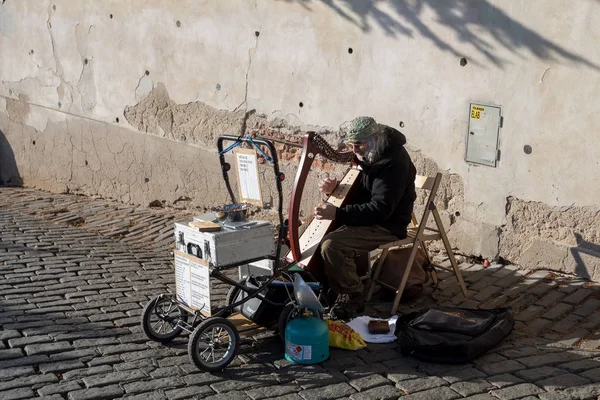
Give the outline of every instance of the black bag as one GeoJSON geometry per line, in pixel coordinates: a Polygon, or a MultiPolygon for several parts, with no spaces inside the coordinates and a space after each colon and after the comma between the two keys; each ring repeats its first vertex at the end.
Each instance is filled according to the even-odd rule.
{"type": "Polygon", "coordinates": [[[507,308],[485,310],[444,307],[440,306],[426,309],[402,317],[398,320],[396,333],[399,338],[401,351],[404,356],[412,356],[424,361],[442,363],[456,364],[465,363],[482,355],[502,341],[512,330],[514,321],[507,308]]]}
{"type": "MultiPolygon", "coordinates": [[[[234,309],[245,317],[259,325],[267,326],[277,323],[285,305],[291,300],[289,293],[293,292],[293,288],[290,283],[287,291],[283,283],[274,281],[260,292],[264,297],[277,305],[271,304],[257,297],[248,300],[234,309]]],[[[268,276],[255,276],[249,275],[243,283],[251,290],[254,290],[265,284],[271,278],[268,276]]],[[[236,302],[247,297],[246,293],[240,289],[235,299],[236,302]]]]}

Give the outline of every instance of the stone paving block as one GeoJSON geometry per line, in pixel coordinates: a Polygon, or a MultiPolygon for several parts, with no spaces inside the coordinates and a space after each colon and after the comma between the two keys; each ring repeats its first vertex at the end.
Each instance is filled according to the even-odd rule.
{"type": "Polygon", "coordinates": [[[488,375],[494,375],[513,372],[525,369],[525,365],[522,364],[514,360],[505,360],[507,361],[502,361],[485,365],[478,366],[479,369],[488,375]]]}
{"type": "Polygon", "coordinates": [[[585,371],[579,373],[579,376],[583,377],[590,380],[592,382],[600,382],[600,367],[598,368],[592,369],[585,371]]]}
{"type": "Polygon", "coordinates": [[[119,384],[132,381],[138,379],[143,379],[148,376],[141,371],[135,370],[128,371],[116,372],[98,376],[94,376],[83,378],[83,382],[88,388],[100,386],[106,386],[115,383],[119,384]]]}
{"type": "MultiPolygon", "coordinates": [[[[204,399],[202,400],[251,400],[249,399],[251,398],[242,391],[233,391],[231,392],[218,394],[202,398],[204,399]]],[[[282,399],[287,396],[284,396],[280,399],[282,399]]]]}
{"type": "Polygon", "coordinates": [[[413,393],[425,390],[431,389],[442,386],[446,386],[449,384],[444,380],[436,376],[431,376],[431,377],[409,380],[404,380],[396,383],[396,387],[408,393],[413,393]]]}
{"type": "Polygon", "coordinates": [[[298,392],[300,389],[296,384],[292,383],[283,384],[274,386],[265,386],[252,389],[246,391],[246,394],[252,398],[253,400],[257,400],[269,398],[278,398],[285,395],[298,392]]]}
{"type": "Polygon", "coordinates": [[[562,316],[570,310],[574,308],[572,304],[563,303],[559,303],[554,306],[548,311],[542,315],[543,318],[555,320],[560,317],[562,316]]]}
{"type": "Polygon", "coordinates": [[[533,382],[548,378],[557,376],[566,373],[566,371],[555,367],[546,366],[514,372],[514,375],[523,379],[529,382],[533,382]]]}
{"type": "Polygon", "coordinates": [[[573,313],[577,315],[585,317],[591,315],[591,314],[600,310],[600,299],[594,298],[587,300],[582,304],[574,309],[573,313]]]}
{"type": "Polygon", "coordinates": [[[553,291],[547,294],[546,294],[546,295],[536,302],[536,304],[541,306],[544,307],[549,307],[553,305],[565,297],[565,294],[560,292],[554,291],[553,291]]]}
{"type": "MultiPolygon", "coordinates": [[[[568,388],[559,393],[563,396],[556,399],[567,400],[595,399],[593,398],[600,396],[600,385],[594,384],[589,384],[576,387],[568,388]]],[[[548,400],[543,394],[538,397],[544,400],[548,400]]]]}
{"type": "Polygon", "coordinates": [[[36,396],[35,395],[31,388],[17,388],[9,390],[0,392],[0,399],[5,400],[14,400],[25,399],[36,396]]]}
{"type": "Polygon", "coordinates": [[[113,367],[106,365],[100,366],[88,367],[67,371],[62,374],[63,380],[80,379],[87,376],[103,375],[113,371],[113,367]]]}
{"type": "Polygon", "coordinates": [[[41,354],[51,354],[61,352],[67,350],[72,350],[71,344],[67,342],[54,342],[50,343],[32,344],[25,346],[24,351],[30,356],[41,354]]]}
{"type": "Polygon", "coordinates": [[[318,400],[337,399],[342,397],[349,396],[357,392],[349,384],[344,382],[344,383],[335,384],[313,389],[304,390],[298,393],[303,399],[308,400],[318,400]]]}
{"type": "Polygon", "coordinates": [[[9,339],[19,338],[22,336],[21,335],[18,330],[10,329],[6,329],[2,331],[0,331],[0,341],[8,340],[9,339]]]}
{"type": "Polygon", "coordinates": [[[0,350],[0,360],[6,360],[10,359],[17,358],[24,356],[23,352],[20,348],[16,348],[14,349],[10,349],[0,350]]]}
{"type": "Polygon", "coordinates": [[[485,379],[495,386],[499,388],[503,388],[509,386],[515,385],[520,383],[524,383],[524,381],[518,377],[514,375],[506,373],[506,374],[495,375],[489,377],[485,379]]]}
{"type": "Polygon", "coordinates": [[[573,293],[568,296],[562,300],[563,302],[573,304],[577,304],[581,302],[589,296],[594,293],[592,290],[581,288],[582,289],[578,289],[573,293]]]}
{"type": "Polygon", "coordinates": [[[166,400],[167,398],[165,394],[158,392],[152,392],[148,393],[145,393],[131,396],[127,396],[126,399],[131,400],[166,400]]]}
{"type": "Polygon", "coordinates": [[[396,399],[404,393],[404,392],[393,386],[386,385],[388,386],[381,386],[374,388],[361,392],[350,395],[350,400],[389,400],[396,399]]]}
{"type": "Polygon", "coordinates": [[[70,360],[68,361],[62,361],[51,363],[45,363],[39,365],[39,371],[43,373],[62,373],[70,370],[84,367],[84,365],[81,361],[77,360],[70,360]]]}
{"type": "Polygon", "coordinates": [[[582,318],[582,317],[572,314],[562,319],[557,323],[551,327],[552,330],[559,333],[564,334],[568,331],[572,329],[582,318]]]}
{"type": "Polygon", "coordinates": [[[502,400],[512,400],[531,395],[537,395],[545,392],[544,390],[531,383],[525,383],[517,385],[495,390],[490,392],[492,395],[497,397],[502,400]]]}
{"type": "Polygon", "coordinates": [[[440,400],[451,400],[463,397],[448,387],[438,387],[438,388],[422,391],[417,393],[411,394],[401,397],[402,400],[433,400],[431,399],[440,400]]]}
{"type": "Polygon", "coordinates": [[[17,379],[13,379],[9,381],[0,382],[0,392],[5,391],[16,388],[23,387],[29,387],[33,389],[42,385],[49,383],[53,383],[58,382],[58,378],[53,374],[46,374],[42,375],[32,375],[24,377],[20,377],[17,379]]]}
{"type": "MultiPolygon", "coordinates": [[[[173,400],[188,399],[192,398],[196,399],[197,398],[215,394],[215,392],[208,386],[188,386],[183,388],[173,389],[165,391],[166,399],[173,400]]],[[[270,387],[271,390],[277,389],[277,387],[270,387]]],[[[256,400],[261,398],[260,397],[252,399],[256,400]]]]}
{"type": "Polygon", "coordinates": [[[101,355],[125,354],[131,352],[137,352],[141,350],[146,350],[148,347],[144,344],[138,344],[133,343],[129,344],[124,344],[108,346],[104,346],[97,348],[101,355]]]}
{"type": "Polygon", "coordinates": [[[497,398],[486,393],[487,394],[480,394],[472,396],[462,399],[463,400],[497,400],[497,398]]]}
{"type": "Polygon", "coordinates": [[[470,380],[478,378],[484,378],[488,376],[479,370],[473,367],[468,367],[466,368],[456,369],[440,374],[439,376],[451,384],[458,382],[470,380]]]}
{"type": "Polygon", "coordinates": [[[478,380],[466,381],[458,382],[451,385],[450,388],[465,397],[486,392],[490,390],[495,388],[495,386],[488,382],[479,378],[478,380]]]}
{"type": "Polygon", "coordinates": [[[189,385],[207,386],[213,383],[219,382],[223,381],[229,378],[225,374],[221,373],[222,374],[203,372],[201,373],[197,373],[184,376],[183,380],[189,385]]]}
{"type": "Polygon", "coordinates": [[[561,390],[569,387],[576,386],[584,385],[590,383],[589,379],[570,373],[566,373],[564,374],[545,379],[535,382],[537,386],[542,388],[547,391],[552,391],[561,390]]]}
{"type": "Polygon", "coordinates": [[[570,361],[581,359],[586,357],[573,352],[557,352],[555,353],[551,353],[533,356],[522,358],[517,359],[517,361],[531,368],[547,365],[558,365],[570,361]]]}
{"type": "Polygon", "coordinates": [[[576,360],[578,361],[573,361],[563,364],[556,365],[558,366],[556,367],[569,372],[577,373],[591,369],[600,368],[600,361],[592,360],[576,360]]]}
{"type": "Polygon", "coordinates": [[[82,362],[87,362],[93,359],[97,354],[96,349],[83,349],[81,350],[77,350],[64,352],[50,355],[50,361],[54,362],[55,361],[62,361],[66,360],[77,359],[82,362]]]}
{"type": "Polygon", "coordinates": [[[573,347],[584,338],[588,336],[590,332],[584,329],[580,329],[573,332],[570,332],[563,336],[559,335],[560,339],[555,340],[554,343],[548,345],[554,347],[571,348],[573,347]]]}
{"type": "Polygon", "coordinates": [[[535,305],[530,305],[530,306],[526,308],[513,318],[517,321],[522,321],[526,322],[530,321],[535,318],[536,318],[546,310],[546,308],[541,306],[535,305]]]}
{"type": "Polygon", "coordinates": [[[358,391],[363,391],[379,386],[388,385],[392,383],[392,382],[381,375],[377,374],[374,374],[366,376],[360,378],[349,381],[349,384],[358,391]]]}
{"type": "Polygon", "coordinates": [[[78,383],[74,382],[62,382],[55,384],[49,384],[44,386],[37,390],[38,394],[41,396],[47,396],[55,394],[60,394],[82,389],[82,388],[78,383]]]}
{"type": "Polygon", "coordinates": [[[107,387],[97,388],[85,389],[74,391],[68,393],[68,400],[108,400],[112,399],[117,398],[123,395],[123,390],[117,385],[105,386],[107,387]]]}
{"type": "Polygon", "coordinates": [[[406,366],[394,368],[387,374],[387,378],[393,382],[397,383],[408,380],[413,380],[419,378],[424,378],[428,376],[424,373],[419,371],[414,367],[406,366]]]}
{"type": "Polygon", "coordinates": [[[47,355],[37,355],[35,356],[30,356],[13,359],[2,361],[0,361],[0,370],[6,368],[10,368],[20,366],[31,365],[38,364],[43,362],[47,362],[49,359],[47,355]]]}
{"type": "Polygon", "coordinates": [[[387,375],[389,368],[382,363],[373,363],[373,364],[353,366],[346,369],[342,372],[350,379],[358,379],[363,377],[368,376],[374,373],[378,374],[387,375]]]}
{"type": "Polygon", "coordinates": [[[304,389],[310,389],[318,387],[323,386],[340,383],[348,380],[346,376],[337,371],[330,371],[326,372],[307,373],[299,374],[294,373],[287,376],[287,382],[294,381],[304,389]]]}
{"type": "Polygon", "coordinates": [[[162,378],[176,376],[181,376],[183,371],[176,366],[169,366],[171,367],[159,368],[158,368],[151,372],[150,375],[153,379],[162,378]]]}

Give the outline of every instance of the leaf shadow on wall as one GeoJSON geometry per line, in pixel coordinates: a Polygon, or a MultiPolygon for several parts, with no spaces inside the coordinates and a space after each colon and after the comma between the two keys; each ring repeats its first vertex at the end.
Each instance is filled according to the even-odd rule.
{"type": "Polygon", "coordinates": [[[1,129],[0,132],[0,186],[22,186],[23,182],[18,169],[12,148],[1,129]]]}
{"type": "Polygon", "coordinates": [[[576,275],[580,276],[587,279],[591,279],[590,273],[589,273],[593,266],[587,266],[582,256],[583,253],[588,259],[593,258],[599,259],[600,262],[600,245],[584,240],[580,233],[575,233],[574,235],[576,240],[577,246],[570,249],[572,256],[576,262],[576,275]]]}
{"type": "MultiPolygon", "coordinates": [[[[436,34],[437,28],[453,31],[457,41],[474,46],[478,53],[501,69],[509,62],[494,53],[503,48],[519,55],[523,60],[529,56],[524,51],[528,51],[539,59],[551,62],[565,60],[600,70],[600,66],[582,56],[557,45],[514,19],[487,0],[417,0],[413,1],[395,0],[389,2],[357,0],[342,1],[330,0],[320,1],[343,18],[359,27],[365,33],[373,30],[373,25],[377,25],[390,36],[405,36],[415,38],[419,36],[432,42],[439,48],[460,57],[466,56],[447,37],[436,34]],[[389,3],[394,13],[389,12],[380,5],[389,3]],[[433,27],[425,21],[436,21],[433,27]]],[[[314,0],[281,0],[289,3],[298,2],[307,10],[313,10],[314,0]]]]}

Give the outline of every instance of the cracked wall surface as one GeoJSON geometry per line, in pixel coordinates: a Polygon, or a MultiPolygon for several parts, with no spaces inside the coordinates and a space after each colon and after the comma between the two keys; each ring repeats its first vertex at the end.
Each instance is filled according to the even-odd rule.
{"type": "MultiPolygon", "coordinates": [[[[285,141],[275,143],[287,178],[284,184],[286,210],[300,150],[286,142],[296,142],[307,129],[320,132],[336,147],[342,138],[337,129],[356,115],[372,115],[380,122],[399,128],[407,135],[409,151],[421,175],[444,174],[437,204],[453,244],[459,253],[519,263],[529,268],[553,268],[596,278],[600,199],[600,150],[596,128],[600,123],[595,100],[600,86],[600,54],[596,51],[600,30],[600,2],[583,0],[575,5],[549,0],[542,5],[527,1],[480,0],[475,7],[464,7],[463,2],[345,2],[293,1],[262,2],[133,0],[126,3],[109,0],[87,2],[84,8],[68,0],[8,0],[0,3],[0,175],[2,182],[56,191],[98,195],[136,204],[159,204],[202,209],[228,201],[216,154],[216,138],[222,134],[256,134],[285,141]],[[499,134],[500,159],[495,169],[466,163],[464,159],[470,102],[501,105],[504,122],[499,134]]],[[[345,167],[316,159],[305,193],[302,211],[305,220],[322,197],[317,192],[317,180],[326,173],[341,178],[345,167]]],[[[266,205],[256,215],[273,220],[275,192],[268,165],[259,166],[266,205]]],[[[420,193],[415,209],[420,212],[426,198],[420,193]]]]}

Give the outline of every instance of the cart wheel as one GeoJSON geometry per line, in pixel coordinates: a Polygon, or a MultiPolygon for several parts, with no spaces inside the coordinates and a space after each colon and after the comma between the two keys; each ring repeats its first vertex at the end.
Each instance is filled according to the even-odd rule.
{"type": "Polygon", "coordinates": [[[148,338],[154,341],[162,343],[166,343],[172,340],[182,333],[182,328],[178,325],[181,320],[187,320],[188,313],[176,305],[178,304],[171,298],[167,296],[159,296],[150,300],[143,309],[142,320],[141,324],[144,331],[148,338]]]}
{"type": "Polygon", "coordinates": [[[239,346],[239,335],[237,330],[231,321],[221,317],[212,317],[199,324],[191,334],[188,345],[188,353],[191,360],[199,369],[209,372],[221,371],[231,363],[238,352],[239,346]]]}
{"type": "MultiPolygon", "coordinates": [[[[293,303],[288,303],[283,309],[280,315],[278,327],[280,337],[285,343],[285,329],[287,325],[291,320],[296,318],[299,314],[300,309],[293,303]]],[[[323,319],[322,312],[317,310],[310,310],[315,318],[323,319]]]]}

